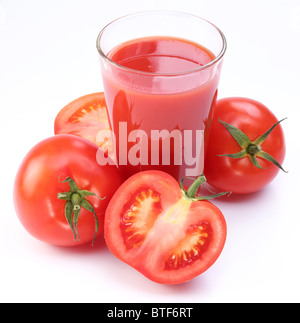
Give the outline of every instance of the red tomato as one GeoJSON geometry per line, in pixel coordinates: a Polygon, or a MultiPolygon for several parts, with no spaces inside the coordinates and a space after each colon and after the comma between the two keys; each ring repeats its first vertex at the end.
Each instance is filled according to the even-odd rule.
{"type": "Polygon", "coordinates": [[[144,171],[134,175],[122,184],[111,200],[106,210],[104,232],[105,239],[108,247],[115,256],[139,271],[148,278],[156,282],[164,284],[179,284],[190,280],[207,270],[218,258],[223,248],[226,237],[226,222],[220,210],[208,201],[196,201],[185,196],[176,180],[168,174],[160,171],[144,171]]]}
{"type": "Polygon", "coordinates": [[[108,152],[110,154],[112,154],[112,144],[111,139],[104,139],[101,135],[102,132],[110,130],[104,93],[100,92],[101,93],[94,93],[83,96],[73,101],[67,105],[60,111],[56,117],[54,125],[54,134],[71,134],[79,136],[92,142],[108,152]]]}
{"type": "Polygon", "coordinates": [[[265,106],[257,101],[245,98],[225,98],[217,102],[211,127],[211,134],[208,141],[204,172],[208,183],[217,189],[229,191],[233,193],[249,193],[257,191],[264,187],[274,179],[280,169],[285,156],[285,142],[282,128],[274,114],[265,106]],[[233,131],[237,138],[236,138],[229,132],[233,131]]]}
{"type": "Polygon", "coordinates": [[[116,167],[111,165],[103,166],[98,165],[96,161],[97,146],[87,140],[71,135],[57,135],[42,141],[32,148],[23,161],[16,176],[14,188],[14,201],[17,214],[22,224],[29,233],[38,239],[53,245],[64,246],[73,246],[93,241],[95,234],[100,235],[103,231],[105,209],[110,199],[121,183],[119,172],[116,167]],[[76,223],[78,217],[78,229],[76,223]]]}

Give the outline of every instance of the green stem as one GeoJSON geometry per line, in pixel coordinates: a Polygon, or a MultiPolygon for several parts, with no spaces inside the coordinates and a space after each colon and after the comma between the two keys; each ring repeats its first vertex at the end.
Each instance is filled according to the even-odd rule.
{"type": "Polygon", "coordinates": [[[74,211],[79,209],[81,208],[81,204],[82,198],[79,193],[73,193],[71,196],[71,200],[74,210],[74,211]]]}
{"type": "Polygon", "coordinates": [[[95,233],[92,242],[93,246],[99,227],[99,222],[93,206],[86,200],[86,196],[95,196],[100,199],[105,199],[103,198],[99,198],[95,193],[84,190],[80,190],[75,182],[72,178],[68,177],[63,181],[59,181],[62,183],[68,183],[71,191],[66,192],[58,193],[56,198],[66,201],[65,208],[65,216],[72,232],[74,237],[75,241],[80,239],[77,226],[80,213],[82,207],[93,214],[95,218],[95,233]]]}
{"type": "Polygon", "coordinates": [[[261,146],[259,145],[250,144],[247,148],[247,153],[251,155],[255,155],[261,151],[261,146]]]}
{"type": "Polygon", "coordinates": [[[218,156],[234,158],[241,158],[248,157],[254,166],[258,168],[263,169],[258,162],[257,157],[262,158],[272,163],[279,168],[285,172],[287,172],[283,168],[278,161],[277,161],[265,151],[263,151],[261,146],[263,143],[278,124],[287,118],[285,118],[277,122],[271,127],[262,135],[252,142],[247,135],[240,130],[234,126],[219,119],[219,121],[227,130],[239,145],[242,149],[240,151],[235,153],[218,155],[218,156]]]}
{"type": "Polygon", "coordinates": [[[190,198],[194,198],[199,188],[202,184],[206,182],[206,180],[203,174],[202,174],[195,180],[189,188],[187,192],[187,196],[190,198]]]}
{"type": "Polygon", "coordinates": [[[211,195],[205,196],[196,196],[197,193],[200,186],[206,182],[206,178],[202,173],[197,179],[190,177],[185,177],[181,179],[180,184],[182,193],[185,198],[192,201],[196,201],[207,200],[222,196],[228,194],[229,196],[232,192],[226,192],[216,193],[211,195]],[[190,187],[186,190],[183,183],[184,179],[190,179],[194,180],[190,187]]]}

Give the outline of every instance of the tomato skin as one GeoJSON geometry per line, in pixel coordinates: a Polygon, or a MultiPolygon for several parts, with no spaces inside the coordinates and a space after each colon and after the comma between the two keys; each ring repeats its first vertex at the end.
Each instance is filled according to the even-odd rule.
{"type": "MultiPolygon", "coordinates": [[[[252,141],[259,137],[278,121],[274,114],[265,106],[259,102],[251,99],[235,97],[221,99],[217,102],[212,122],[210,135],[207,146],[207,153],[205,157],[205,166],[204,173],[210,185],[221,191],[230,191],[237,194],[244,194],[258,191],[263,188],[275,178],[280,169],[270,162],[258,157],[256,157],[263,170],[254,166],[248,157],[245,157],[237,159],[218,155],[238,153],[241,149],[237,142],[219,121],[219,119],[232,125],[244,132],[252,141]]],[[[262,144],[260,148],[274,157],[281,165],[284,160],[286,150],[284,135],[281,124],[278,124],[262,144]]]]}
{"type": "Polygon", "coordinates": [[[72,232],[65,217],[65,201],[57,198],[58,193],[69,191],[69,185],[61,182],[68,177],[73,178],[80,189],[90,191],[105,199],[101,200],[93,195],[86,198],[93,206],[99,221],[98,237],[103,232],[104,216],[106,207],[110,199],[121,183],[120,175],[116,167],[111,165],[103,166],[98,165],[96,161],[97,146],[87,140],[71,135],[56,135],[40,142],[29,151],[22,162],[17,173],[14,185],[14,203],[17,215],[24,228],[34,237],[47,243],[59,246],[75,246],[84,244],[92,241],[95,233],[95,222],[94,215],[83,208],[81,210],[78,223],[78,229],[80,236],[80,241],[74,241],[72,232]]]}
{"type": "MultiPolygon", "coordinates": [[[[204,272],[215,263],[223,249],[226,240],[227,230],[226,223],[223,215],[217,207],[208,201],[201,201],[193,202],[184,198],[177,181],[170,175],[161,171],[143,171],[132,176],[121,185],[111,200],[107,208],[105,216],[104,235],[107,246],[114,255],[122,261],[133,267],[149,279],[159,284],[178,284],[186,282],[196,277],[204,272]],[[122,224],[124,211],[127,207],[126,202],[138,195],[139,189],[148,189],[157,193],[160,199],[160,212],[155,222],[147,234],[143,242],[136,247],[126,246],[122,224]],[[196,260],[190,259],[190,263],[173,269],[169,264],[171,251],[175,250],[180,253],[182,247],[178,247],[181,241],[191,237],[188,232],[201,223],[211,227],[209,246],[201,254],[201,258],[196,260]],[[181,207],[185,212],[178,211],[181,207]]],[[[184,246],[188,243],[181,243],[184,246]]]]}

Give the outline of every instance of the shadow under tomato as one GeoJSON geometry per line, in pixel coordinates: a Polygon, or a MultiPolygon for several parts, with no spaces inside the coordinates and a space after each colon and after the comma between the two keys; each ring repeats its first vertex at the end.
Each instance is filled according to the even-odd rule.
{"type": "MultiPolygon", "coordinates": [[[[266,192],[268,188],[266,187],[256,192],[243,194],[230,193],[216,198],[216,200],[229,203],[242,203],[248,201],[254,200],[262,197],[266,192]]],[[[206,183],[204,184],[201,193],[201,195],[206,195],[222,193],[222,192],[218,190],[206,183]]],[[[210,200],[214,203],[214,200],[210,200]]]]}
{"type": "Polygon", "coordinates": [[[122,262],[118,259],[111,255],[110,261],[110,269],[108,275],[112,277],[115,281],[119,281],[119,285],[128,288],[133,288],[138,291],[142,292],[146,290],[148,295],[152,294],[150,295],[173,297],[177,295],[187,295],[200,290],[203,292],[208,289],[207,288],[204,277],[199,276],[189,281],[183,283],[177,284],[161,284],[153,281],[149,279],[135,269],[128,265],[122,262]]]}
{"type": "Polygon", "coordinates": [[[97,237],[94,242],[93,246],[91,241],[85,244],[76,246],[76,245],[71,247],[53,246],[52,247],[64,252],[76,254],[88,254],[97,253],[100,251],[105,251],[107,248],[105,240],[103,235],[97,237]]]}
{"type": "Polygon", "coordinates": [[[204,281],[201,276],[198,276],[191,280],[183,283],[172,285],[163,285],[165,289],[173,294],[189,293],[190,292],[193,290],[197,290],[202,289],[201,286],[203,287],[204,285],[203,286],[204,281]]]}
{"type": "Polygon", "coordinates": [[[177,284],[171,285],[173,284],[159,284],[151,281],[146,278],[144,278],[143,282],[139,284],[135,284],[137,289],[146,289],[148,294],[156,297],[160,297],[169,299],[173,299],[179,297],[183,300],[190,295],[194,295],[196,292],[199,297],[209,292],[210,288],[204,275],[201,275],[189,281],[183,283],[177,284]]]}

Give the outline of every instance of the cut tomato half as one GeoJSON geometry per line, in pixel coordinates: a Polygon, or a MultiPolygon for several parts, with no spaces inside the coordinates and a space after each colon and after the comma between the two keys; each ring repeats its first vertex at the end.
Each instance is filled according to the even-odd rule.
{"type": "Polygon", "coordinates": [[[185,196],[176,180],[168,174],[160,171],[144,171],[134,175],[122,184],[110,202],[106,211],[105,220],[105,239],[108,247],[115,256],[139,271],[148,278],[158,283],[167,284],[179,284],[190,280],[206,271],[218,258],[224,246],[226,238],[226,223],[223,215],[219,209],[209,201],[196,201],[185,196]]]}
{"type": "Polygon", "coordinates": [[[113,152],[112,139],[108,135],[111,128],[110,127],[108,118],[105,98],[103,92],[99,92],[83,96],[73,101],[67,105],[60,111],[56,117],[54,125],[54,134],[71,134],[79,136],[92,142],[108,153],[113,158],[113,152]]]}

